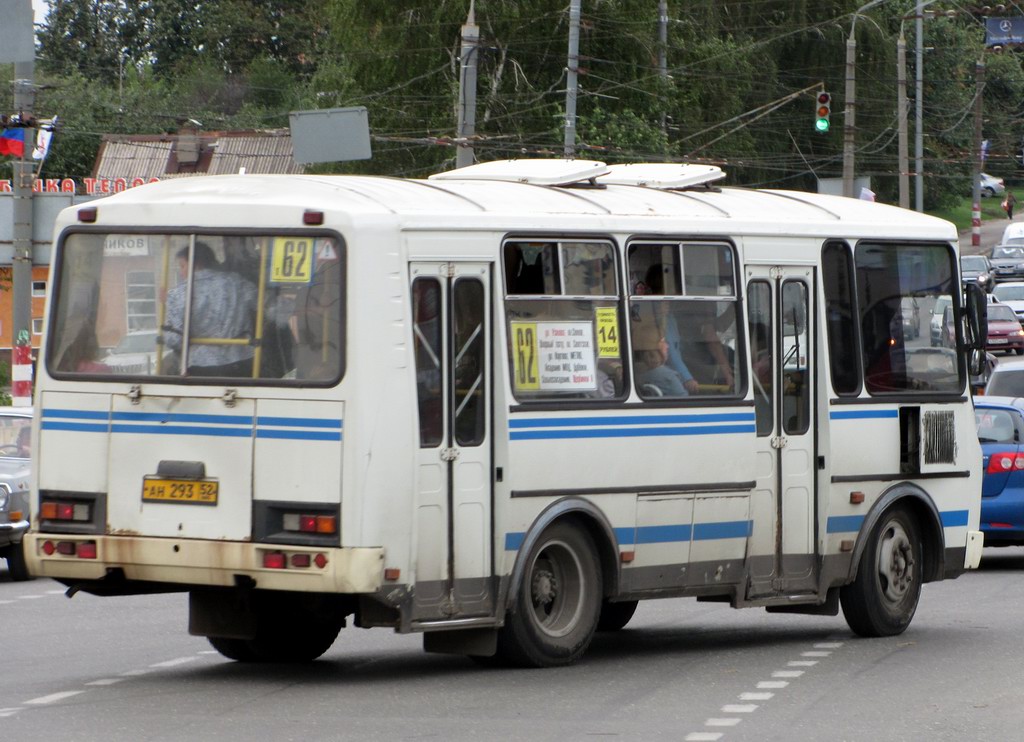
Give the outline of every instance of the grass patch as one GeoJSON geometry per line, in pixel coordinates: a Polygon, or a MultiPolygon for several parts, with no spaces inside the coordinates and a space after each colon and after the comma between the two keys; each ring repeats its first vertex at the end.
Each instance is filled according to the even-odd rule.
{"type": "MultiPolygon", "coordinates": [[[[953,222],[958,230],[969,229],[972,225],[972,199],[967,197],[954,207],[940,210],[929,211],[928,214],[953,222]]],[[[1002,199],[997,197],[982,198],[981,203],[982,220],[1005,219],[1006,215],[1000,206],[1002,199]]]]}

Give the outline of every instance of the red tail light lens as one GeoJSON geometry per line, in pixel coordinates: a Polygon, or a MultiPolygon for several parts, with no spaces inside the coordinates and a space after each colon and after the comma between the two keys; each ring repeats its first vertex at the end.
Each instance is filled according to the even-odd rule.
{"type": "Polygon", "coordinates": [[[95,542],[89,541],[78,544],[77,557],[84,559],[97,559],[97,547],[95,542]]]}
{"type": "Polygon", "coordinates": [[[337,518],[333,515],[303,514],[294,513],[285,513],[282,517],[282,527],[284,531],[317,534],[333,534],[337,532],[337,518]]]}
{"type": "Polygon", "coordinates": [[[263,564],[264,568],[273,569],[286,569],[286,558],[284,553],[280,552],[268,552],[264,554],[263,564]]]}
{"type": "Polygon", "coordinates": [[[90,503],[66,501],[45,501],[40,504],[40,515],[43,520],[53,520],[87,522],[91,520],[91,508],[90,503]]]}
{"type": "Polygon", "coordinates": [[[1024,470],[1024,454],[1009,452],[993,454],[990,458],[986,473],[1004,473],[1016,470],[1024,470]]]}

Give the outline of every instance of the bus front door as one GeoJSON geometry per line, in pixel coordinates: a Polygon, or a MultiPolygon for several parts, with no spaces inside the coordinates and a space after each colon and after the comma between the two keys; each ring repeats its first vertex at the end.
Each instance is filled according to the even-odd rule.
{"type": "Polygon", "coordinates": [[[411,268],[412,325],[416,368],[419,438],[416,473],[415,593],[413,619],[423,622],[489,615],[493,612],[492,564],[491,403],[491,367],[490,266],[482,263],[414,263],[411,268]]]}
{"type": "Polygon", "coordinates": [[[815,360],[814,314],[811,310],[815,275],[812,267],[747,266],[747,307],[750,339],[751,379],[755,401],[757,436],[756,490],[751,506],[754,528],[751,538],[750,597],[810,591],[816,586],[815,531],[815,426],[813,398],[815,360]]]}

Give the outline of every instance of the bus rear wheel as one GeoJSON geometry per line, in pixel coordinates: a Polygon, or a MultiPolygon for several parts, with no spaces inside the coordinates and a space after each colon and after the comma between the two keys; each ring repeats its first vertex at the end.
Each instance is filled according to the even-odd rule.
{"type": "Polygon", "coordinates": [[[874,528],[861,558],[855,582],[841,588],[840,597],[844,615],[851,629],[860,636],[869,637],[895,636],[906,630],[916,612],[922,585],[922,545],[915,521],[907,511],[901,508],[896,508],[883,515],[874,528]]]}
{"type": "Polygon", "coordinates": [[[588,647],[596,629],[601,610],[602,580],[592,538],[583,530],[566,523],[558,523],[545,530],[527,555],[526,568],[515,602],[498,637],[498,657],[514,665],[530,667],[543,667],[569,665],[579,659],[588,647]]]}

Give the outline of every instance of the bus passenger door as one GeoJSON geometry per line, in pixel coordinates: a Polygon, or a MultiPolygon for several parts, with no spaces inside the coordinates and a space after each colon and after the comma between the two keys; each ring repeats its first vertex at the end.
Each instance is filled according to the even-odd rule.
{"type": "Polygon", "coordinates": [[[413,336],[415,354],[419,433],[416,481],[415,588],[413,619],[420,621],[440,620],[492,614],[492,588],[491,441],[490,266],[484,263],[452,263],[415,263],[411,267],[413,336]]]}
{"type": "Polygon", "coordinates": [[[801,592],[815,587],[815,423],[812,407],[814,370],[816,361],[814,319],[810,301],[814,294],[814,269],[809,267],[747,267],[747,307],[750,339],[751,383],[754,393],[757,436],[756,492],[751,506],[754,525],[751,547],[751,597],[782,592],[801,592]]]}

